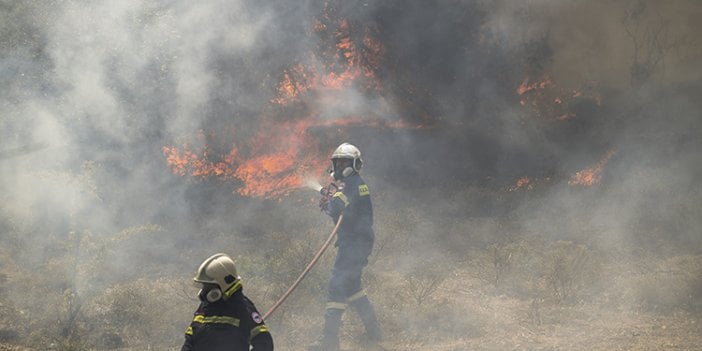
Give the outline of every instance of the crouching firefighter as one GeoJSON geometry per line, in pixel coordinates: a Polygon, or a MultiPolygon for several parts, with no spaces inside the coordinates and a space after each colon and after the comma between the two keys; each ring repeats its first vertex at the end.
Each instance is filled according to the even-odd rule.
{"type": "Polygon", "coordinates": [[[373,214],[369,188],[359,174],[362,165],[361,152],[353,145],[344,142],[333,153],[331,157],[332,167],[331,171],[336,183],[321,189],[322,197],[320,208],[336,223],[343,211],[343,218],[338,230],[336,243],[337,253],[329,283],[324,325],[321,338],[310,346],[309,351],[339,351],[339,331],[342,324],[342,315],[348,306],[357,312],[366,330],[365,344],[370,347],[376,346],[382,338],[375,311],[361,285],[361,276],[363,268],[367,265],[374,243],[373,214]]]}
{"type": "Polygon", "coordinates": [[[185,341],[180,351],[273,351],[273,345],[272,336],[252,301],[243,294],[241,280],[237,273],[234,261],[228,255],[219,253],[212,256],[207,259],[200,265],[194,278],[195,285],[200,287],[198,295],[201,302],[190,325],[185,332],[185,341]]]}

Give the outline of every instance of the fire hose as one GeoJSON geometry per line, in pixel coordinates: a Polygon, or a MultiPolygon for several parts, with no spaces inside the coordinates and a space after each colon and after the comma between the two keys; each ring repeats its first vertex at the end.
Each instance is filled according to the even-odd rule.
{"type": "Polygon", "coordinates": [[[263,320],[266,320],[287,298],[295,289],[317,262],[329,245],[336,234],[341,223],[343,219],[343,214],[341,214],[338,219],[334,228],[330,235],[304,270],[296,280],[271,308],[263,315],[263,320]]]}

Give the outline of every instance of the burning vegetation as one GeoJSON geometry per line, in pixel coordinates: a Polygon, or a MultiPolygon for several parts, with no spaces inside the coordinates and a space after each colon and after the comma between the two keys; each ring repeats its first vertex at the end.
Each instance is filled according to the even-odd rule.
{"type": "MultiPolygon", "coordinates": [[[[0,234],[0,337],[0,349],[75,350],[176,350],[198,299],[188,287],[194,263],[218,251],[235,256],[247,292],[264,311],[308,262],[330,223],[319,213],[317,193],[299,190],[328,182],[329,152],[342,141],[352,142],[363,151],[364,174],[374,198],[376,245],[367,269],[368,293],[376,303],[388,350],[424,350],[431,339],[433,348],[443,350],[561,349],[565,350],[658,349],[696,350],[702,343],[702,186],[702,151],[700,43],[689,40],[702,30],[697,1],[462,1],[439,7],[435,2],[313,0],[309,1],[113,2],[102,1],[4,2],[0,14],[0,65],[6,88],[0,92],[0,234]]],[[[316,267],[268,323],[279,350],[300,350],[319,334],[328,270],[316,267]]],[[[352,317],[342,340],[343,349],[360,349],[364,330],[352,317]]],[[[318,267],[333,266],[327,254],[318,267]]]]}
{"type": "Polygon", "coordinates": [[[595,84],[589,84],[581,88],[569,90],[558,87],[555,81],[552,78],[547,77],[531,82],[529,78],[525,78],[523,82],[517,87],[516,92],[520,98],[519,104],[529,109],[531,113],[538,118],[546,120],[566,121],[577,117],[576,113],[572,111],[571,104],[579,100],[590,100],[598,106],[602,104],[601,98],[595,87],[595,84]]]}
{"type": "Polygon", "coordinates": [[[163,151],[171,170],[174,174],[202,179],[217,179],[221,181],[239,181],[244,184],[235,191],[242,195],[269,198],[277,198],[303,186],[308,178],[320,177],[327,163],[325,158],[320,156],[317,145],[307,134],[310,122],[302,120],[292,125],[277,124],[270,128],[263,128],[264,132],[256,136],[247,148],[248,153],[242,155],[237,147],[232,147],[230,151],[223,155],[213,155],[206,144],[195,153],[186,143],[182,148],[164,146],[163,151]],[[272,145],[267,141],[275,135],[276,144],[272,145]]]}
{"type": "Polygon", "coordinates": [[[314,21],[313,30],[326,45],[317,53],[308,53],[305,63],[292,63],[282,71],[281,80],[277,85],[276,96],[269,102],[280,109],[277,115],[261,116],[264,121],[253,138],[243,141],[235,135],[219,135],[215,138],[242,141],[242,146],[235,145],[225,153],[215,154],[201,131],[197,138],[202,146],[195,151],[187,142],[181,146],[164,146],[162,151],[173,174],[201,179],[215,179],[242,183],[235,190],[239,195],[272,199],[279,199],[304,186],[310,180],[322,179],[328,163],[328,155],[323,152],[329,145],[322,145],[310,131],[321,128],[359,127],[377,129],[409,130],[432,128],[426,124],[415,124],[402,119],[393,119],[374,113],[359,115],[342,114],[329,117],[321,116],[315,105],[315,99],[324,98],[324,104],[345,104],[343,89],[360,89],[368,94],[383,94],[382,86],[376,74],[383,60],[384,47],[374,35],[375,30],[368,26],[352,28],[348,19],[336,17],[327,5],[320,19],[314,21]],[[294,110],[299,105],[304,106],[304,114],[296,116],[294,110]]]}
{"type": "Polygon", "coordinates": [[[611,158],[615,153],[615,150],[609,150],[597,164],[589,168],[576,172],[567,183],[571,185],[591,186],[600,182],[602,172],[604,167],[611,158]]]}

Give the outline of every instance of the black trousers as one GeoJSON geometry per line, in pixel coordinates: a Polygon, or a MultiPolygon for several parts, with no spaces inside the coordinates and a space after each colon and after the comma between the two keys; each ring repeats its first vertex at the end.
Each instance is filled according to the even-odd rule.
{"type": "Polygon", "coordinates": [[[370,245],[366,244],[351,245],[339,247],[329,283],[328,288],[328,301],[333,302],[345,303],[349,297],[361,291],[361,276],[363,268],[368,264],[368,258],[372,249],[372,242],[370,245]]]}

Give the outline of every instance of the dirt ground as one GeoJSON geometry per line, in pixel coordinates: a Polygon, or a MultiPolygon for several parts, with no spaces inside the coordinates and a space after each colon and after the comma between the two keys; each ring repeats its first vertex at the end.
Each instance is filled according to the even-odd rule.
{"type": "MultiPolygon", "coordinates": [[[[369,288],[369,297],[376,297],[375,301],[386,336],[381,348],[388,351],[436,350],[443,351],[482,350],[488,351],[515,350],[629,350],[633,351],[656,350],[702,350],[702,319],[700,314],[676,308],[664,311],[647,310],[636,304],[607,303],[604,295],[612,293],[606,289],[601,298],[567,304],[557,303],[539,298],[528,298],[501,293],[470,270],[462,269],[455,272],[440,284],[434,293],[419,305],[406,299],[401,301],[405,308],[393,304],[391,296],[377,296],[379,290],[392,287],[397,291],[402,290],[402,276],[395,272],[376,272],[375,288],[369,288]]],[[[342,336],[342,350],[366,350],[357,342],[362,335],[360,323],[354,315],[345,316],[345,330],[342,336]]],[[[292,344],[280,340],[277,350],[304,350],[306,345],[303,341],[292,344]]],[[[36,350],[14,345],[0,343],[0,351],[32,351],[36,350]]],[[[285,340],[290,331],[280,330],[275,336],[285,340]]],[[[309,315],[309,322],[319,324],[320,317],[309,315]]],[[[619,285],[613,283],[611,289],[617,289],[619,285]]],[[[168,347],[163,350],[176,350],[179,348],[168,347]]],[[[137,351],[133,347],[122,351],[137,351]]]]}
{"type": "MultiPolygon", "coordinates": [[[[443,282],[427,303],[428,310],[435,309],[448,315],[444,321],[441,316],[422,311],[426,324],[426,335],[421,335],[421,327],[417,335],[409,335],[403,332],[391,334],[382,345],[385,350],[443,350],[447,351],[472,350],[600,350],[604,351],[619,350],[702,350],[702,317],[698,311],[689,311],[684,308],[655,306],[642,303],[621,303],[632,294],[622,291],[619,300],[606,295],[616,295],[616,290],[631,285],[626,273],[611,280],[619,283],[612,283],[602,291],[602,295],[573,303],[560,303],[540,298],[528,298],[500,293],[469,270],[462,270],[443,282]],[[450,306],[448,311],[443,306],[450,306]]],[[[354,338],[347,335],[344,350],[360,350],[359,346],[347,341],[354,338]]],[[[674,291],[677,287],[671,286],[667,288],[663,286],[660,291],[674,291]]]]}
{"type": "Polygon", "coordinates": [[[572,306],[537,306],[538,302],[503,296],[489,296],[457,286],[449,284],[445,290],[460,292],[451,301],[469,311],[475,311],[486,317],[482,335],[478,337],[469,337],[448,341],[432,341],[422,345],[399,345],[389,346],[394,350],[422,350],[429,347],[435,350],[612,350],[702,350],[702,318],[680,311],[667,314],[644,313],[617,308],[612,309],[592,304],[583,304],[572,306]]]}
{"type": "MultiPolygon", "coordinates": [[[[413,249],[419,244],[401,236],[386,242],[382,237],[363,278],[368,295],[375,306],[385,337],[381,346],[385,351],[542,350],[605,351],[702,350],[702,256],[693,249],[616,252],[569,241],[552,241],[523,237],[487,246],[462,241],[459,231],[453,245],[438,247],[427,256],[418,256],[423,251],[413,249]]],[[[96,302],[86,307],[81,318],[101,327],[106,323],[98,323],[122,310],[129,317],[121,321],[119,335],[125,339],[118,351],[178,351],[182,340],[182,331],[196,304],[189,291],[182,286],[191,279],[189,275],[165,277],[144,287],[143,280],[128,282],[109,291],[105,297],[110,304],[96,302]],[[152,334],[139,334],[144,325],[154,330],[152,334]],[[104,318],[98,312],[106,306],[111,308],[104,318]],[[135,300],[144,303],[131,306],[135,300]]],[[[268,321],[278,350],[303,351],[319,334],[324,314],[324,287],[333,255],[326,253],[320,264],[280,310],[268,321]]],[[[33,321],[6,323],[19,311],[6,306],[0,312],[6,325],[0,325],[0,330],[16,331],[22,338],[0,340],[0,351],[52,350],[48,347],[28,348],[24,345],[39,345],[34,334],[22,328],[33,321]]],[[[266,274],[254,278],[252,268],[258,265],[250,258],[242,259],[248,295],[256,298],[258,309],[265,310],[277,296],[266,283],[273,278],[266,274]]],[[[358,317],[350,312],[345,314],[341,338],[343,350],[370,350],[361,345],[364,331],[358,317]]],[[[22,270],[6,255],[0,255],[7,286],[21,283],[21,275],[10,274],[22,270]]],[[[309,249],[301,238],[299,248],[290,247],[288,251],[300,250],[300,265],[306,262],[309,249]]],[[[88,351],[92,348],[80,346],[60,350],[88,351]]],[[[296,275],[290,273],[281,278],[288,280],[296,275]]],[[[292,259],[281,259],[281,263],[293,262],[292,259]]],[[[41,314],[48,322],[54,320],[41,314]]]]}

